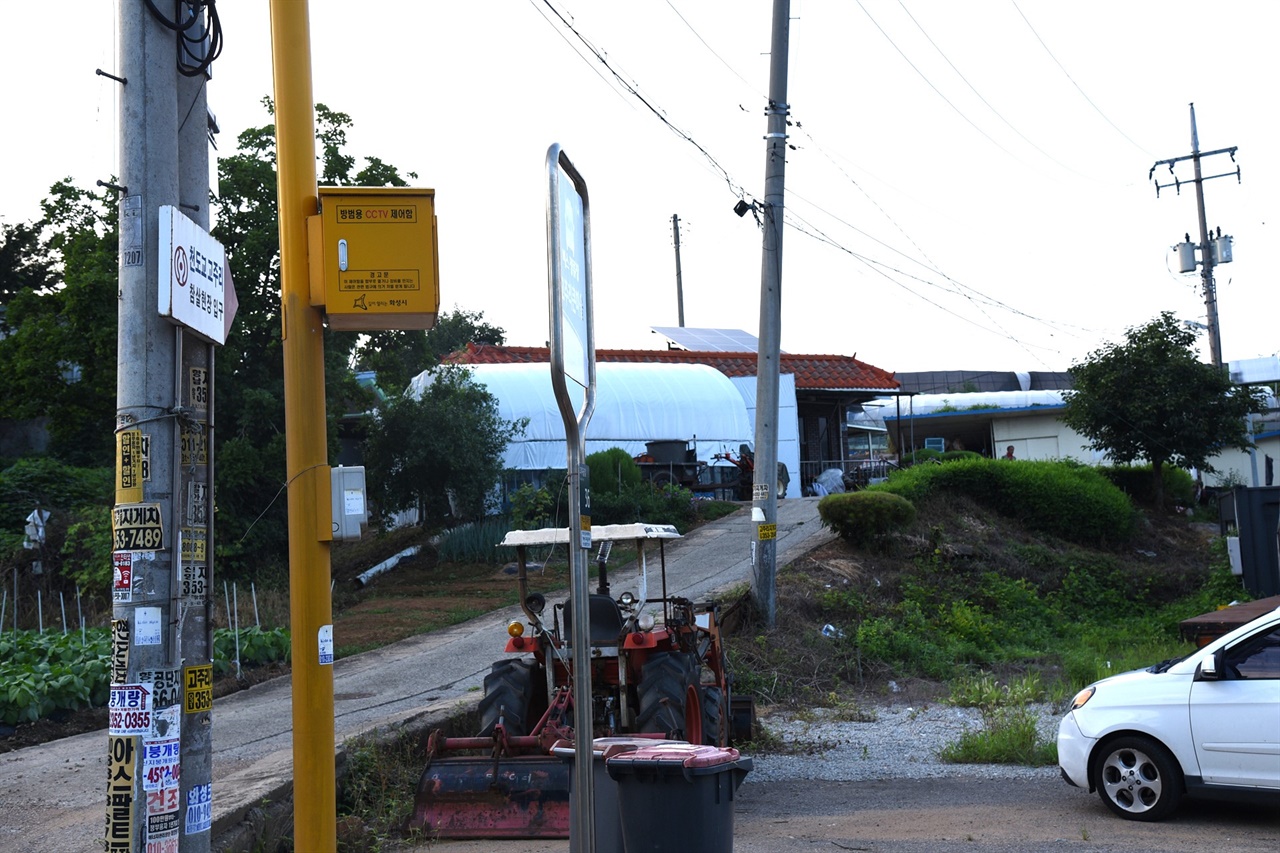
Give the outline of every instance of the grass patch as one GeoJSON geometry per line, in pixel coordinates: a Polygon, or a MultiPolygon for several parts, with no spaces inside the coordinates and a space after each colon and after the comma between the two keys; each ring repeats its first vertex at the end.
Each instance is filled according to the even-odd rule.
{"type": "Polygon", "coordinates": [[[943,761],[951,763],[975,763],[1008,764],[1031,766],[1051,766],[1057,764],[1057,747],[1055,742],[1041,737],[1037,727],[1037,715],[1028,706],[1014,706],[983,709],[983,728],[964,733],[958,741],[944,747],[938,755],[943,761]]]}

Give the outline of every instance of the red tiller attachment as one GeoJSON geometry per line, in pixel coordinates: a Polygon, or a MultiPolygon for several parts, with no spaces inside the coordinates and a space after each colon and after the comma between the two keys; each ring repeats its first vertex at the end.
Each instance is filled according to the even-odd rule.
{"type": "Polygon", "coordinates": [[[480,757],[450,757],[433,760],[423,773],[415,796],[415,809],[408,826],[446,838],[568,838],[570,829],[570,803],[569,786],[572,764],[545,754],[510,757],[496,761],[480,757]]]}
{"type": "Polygon", "coordinates": [[[438,729],[429,736],[427,763],[415,793],[415,809],[408,826],[444,838],[568,838],[571,764],[550,755],[551,746],[573,735],[563,721],[569,718],[572,701],[568,690],[558,691],[532,735],[511,738],[499,722],[492,736],[445,738],[438,729]],[[489,755],[464,755],[460,752],[486,750],[489,755]]]}

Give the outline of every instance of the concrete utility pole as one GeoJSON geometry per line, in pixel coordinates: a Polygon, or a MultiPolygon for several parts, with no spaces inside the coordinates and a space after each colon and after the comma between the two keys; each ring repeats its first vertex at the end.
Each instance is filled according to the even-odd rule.
{"type": "Polygon", "coordinates": [[[763,206],[763,248],[759,334],[753,488],[753,588],[755,601],[770,629],[776,622],[776,583],[777,457],[780,357],[780,326],[785,165],[787,146],[787,81],[789,38],[789,0],[774,0],[773,10],[769,96],[766,140],[765,195],[763,206]]]}
{"type": "MultiPolygon", "coordinates": [[[[120,211],[116,495],[113,516],[113,610],[106,846],[107,851],[180,850],[186,853],[210,850],[212,623],[208,590],[213,539],[209,498],[212,488],[212,344],[159,316],[162,258],[167,265],[170,237],[160,229],[160,207],[172,205],[206,231],[209,223],[206,73],[182,77],[173,20],[162,20],[141,0],[122,0],[119,9],[121,67],[111,77],[120,81],[120,211]]],[[[201,13],[185,3],[166,7],[188,21],[201,13]]]]}
{"type": "MultiPolygon", "coordinates": [[[[1233,175],[1241,182],[1240,169],[1206,177],[1202,176],[1201,158],[1225,153],[1229,155],[1234,163],[1237,146],[1200,153],[1194,106],[1193,102],[1190,106],[1191,138],[1192,151],[1190,155],[1158,161],[1150,168],[1149,179],[1153,177],[1157,167],[1167,165],[1171,175],[1174,171],[1174,164],[1188,159],[1193,160],[1200,240],[1199,244],[1202,286],[1206,307],[1211,359],[1215,367],[1222,368],[1221,336],[1213,271],[1215,264],[1230,262],[1230,237],[1212,240],[1208,229],[1203,196],[1203,181],[1233,175]],[[1225,257],[1218,257],[1220,247],[1225,257]]],[[[1173,185],[1180,195],[1181,182],[1175,177],[1171,183],[1161,184],[1156,180],[1157,196],[1160,189],[1173,185]]]]}
{"type": "Polygon", "coordinates": [[[678,327],[685,327],[684,314],[682,280],[680,248],[679,218],[677,214],[672,214],[672,220],[675,254],[675,265],[678,309],[678,327]]]}

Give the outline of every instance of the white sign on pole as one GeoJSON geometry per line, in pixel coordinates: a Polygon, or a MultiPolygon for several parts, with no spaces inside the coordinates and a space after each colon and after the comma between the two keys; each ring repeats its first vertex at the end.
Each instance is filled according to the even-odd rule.
{"type": "Polygon", "coordinates": [[[221,244],[173,206],[161,206],[159,210],[159,314],[188,328],[198,335],[219,345],[225,343],[227,331],[226,271],[225,252],[221,244]]]}

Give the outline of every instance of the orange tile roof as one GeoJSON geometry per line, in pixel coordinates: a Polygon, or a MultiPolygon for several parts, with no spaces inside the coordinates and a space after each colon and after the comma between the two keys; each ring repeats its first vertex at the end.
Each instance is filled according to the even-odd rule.
{"type": "MultiPolygon", "coordinates": [[[[780,364],[782,372],[794,374],[797,389],[842,391],[857,390],[889,391],[898,389],[899,384],[891,373],[848,356],[836,355],[806,355],[782,353],[780,364]]],[[[700,352],[683,350],[600,350],[596,351],[597,362],[606,362],[704,364],[714,367],[729,377],[755,376],[758,358],[755,353],[700,352]]],[[[489,364],[516,363],[544,363],[550,360],[549,349],[541,347],[478,345],[468,344],[466,350],[454,353],[445,360],[456,363],[489,364]]]]}

